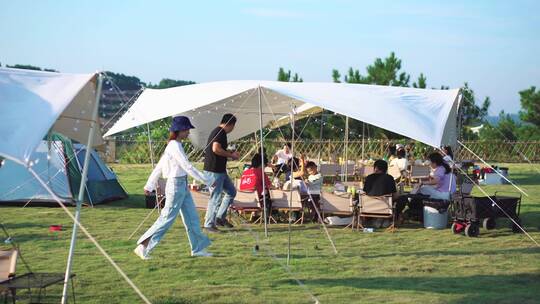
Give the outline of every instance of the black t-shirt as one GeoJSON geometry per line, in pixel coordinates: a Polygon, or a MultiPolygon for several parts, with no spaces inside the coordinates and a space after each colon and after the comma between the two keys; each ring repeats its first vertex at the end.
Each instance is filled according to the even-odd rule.
{"type": "Polygon", "coordinates": [[[396,188],[395,182],[393,177],[385,173],[384,174],[378,173],[374,173],[368,176],[367,175],[364,185],[364,191],[370,196],[380,196],[384,195],[391,194],[397,191],[396,188]]]}
{"type": "Polygon", "coordinates": [[[228,143],[226,133],[224,129],[220,127],[217,127],[210,133],[205,151],[204,170],[217,173],[226,173],[226,168],[227,158],[222,156],[216,155],[212,150],[213,143],[218,142],[225,151],[227,149],[228,143]]]}

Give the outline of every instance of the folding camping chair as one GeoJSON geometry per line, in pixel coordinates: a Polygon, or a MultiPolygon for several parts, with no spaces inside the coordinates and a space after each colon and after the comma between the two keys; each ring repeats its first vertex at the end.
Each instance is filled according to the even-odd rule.
{"type": "Polygon", "coordinates": [[[337,180],[341,171],[340,165],[338,164],[320,164],[319,167],[319,172],[323,177],[328,176],[332,177],[333,180],[337,180]]]}
{"type": "Polygon", "coordinates": [[[365,180],[366,177],[374,173],[374,169],[372,165],[365,165],[363,164],[358,170],[358,175],[362,178],[360,179],[365,180]]]}
{"type": "MultiPolygon", "coordinates": [[[[31,272],[18,276],[16,274],[16,270],[17,260],[19,253],[17,249],[13,249],[5,251],[0,251],[0,293],[3,289],[4,303],[7,303],[8,296],[10,296],[14,304],[16,300],[17,289],[23,289],[28,290],[31,303],[41,303],[42,298],[46,293],[46,288],[55,284],[63,283],[64,279],[64,273],[35,273],[31,272]],[[33,288],[39,290],[37,297],[37,302],[32,301],[33,297],[32,290],[33,288]]],[[[71,283],[73,299],[75,303],[75,294],[73,280],[71,283]]],[[[75,274],[70,274],[70,281],[75,277],[75,274]]]]}
{"type": "Polygon", "coordinates": [[[360,199],[358,217],[357,223],[358,223],[357,229],[360,228],[364,228],[362,223],[362,219],[367,217],[371,218],[375,218],[392,219],[392,224],[385,230],[392,233],[397,229],[395,225],[395,220],[394,216],[395,210],[395,205],[393,202],[391,195],[379,196],[369,196],[365,194],[361,194],[360,199]]]}
{"type": "MultiPolygon", "coordinates": [[[[14,249],[10,250],[5,250],[0,251],[0,284],[4,282],[8,281],[15,276],[17,258],[18,254],[18,250],[14,249]]],[[[7,299],[11,292],[11,296],[14,304],[15,302],[15,291],[4,287],[0,285],[0,293],[4,298],[4,303],[7,303],[7,299]]]]}
{"type": "MultiPolygon", "coordinates": [[[[231,206],[231,210],[236,212],[241,216],[251,212],[252,217],[249,219],[253,221],[253,213],[260,213],[262,210],[259,205],[259,199],[256,190],[246,191],[240,191],[240,179],[237,179],[235,185],[236,183],[237,194],[231,206]]],[[[264,218],[260,215],[253,223],[262,223],[264,218]]]]}
{"type": "MultiPolygon", "coordinates": [[[[304,218],[304,211],[299,191],[297,189],[293,189],[292,192],[289,190],[270,190],[270,194],[272,201],[272,210],[276,210],[279,212],[289,212],[289,204],[292,195],[291,209],[290,207],[291,212],[300,212],[300,217],[293,224],[303,224],[304,218]]],[[[270,217],[271,221],[278,222],[272,217],[270,217]]]]}
{"type": "Polygon", "coordinates": [[[428,178],[431,170],[429,166],[419,165],[411,165],[411,169],[409,175],[409,185],[415,181],[415,180],[424,179],[428,178]]]}
{"type": "Polygon", "coordinates": [[[17,258],[18,256],[18,249],[12,249],[10,250],[4,250],[0,251],[0,282],[2,282],[9,279],[15,275],[17,258]]]}
{"type": "MultiPolygon", "coordinates": [[[[320,212],[323,219],[326,218],[326,215],[347,216],[354,216],[354,207],[352,199],[350,195],[344,196],[337,195],[330,193],[321,193],[321,208],[320,212]]],[[[354,225],[354,217],[352,223],[344,228],[354,225]]]]}
{"type": "Polygon", "coordinates": [[[344,165],[339,165],[339,169],[338,173],[339,177],[344,176],[344,180],[347,181],[349,177],[353,177],[357,176],[354,164],[348,163],[350,164],[344,165]],[[345,177],[345,173],[346,171],[347,173],[347,175],[345,177]]]}

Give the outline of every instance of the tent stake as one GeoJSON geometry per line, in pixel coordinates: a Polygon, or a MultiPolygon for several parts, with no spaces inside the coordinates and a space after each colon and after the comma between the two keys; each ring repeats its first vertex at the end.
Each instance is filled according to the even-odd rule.
{"type": "Polygon", "coordinates": [[[84,199],[85,188],[87,177],[91,149],[94,135],[95,135],[95,129],[99,127],[96,123],[98,114],[98,110],[102,87],[103,77],[99,72],[97,81],[96,98],[92,116],[86,149],[81,182],[79,189],[78,200],[77,198],[75,217],[70,245],[64,281],[63,291],[61,303],[65,304],[67,301],[68,290],[72,267],[73,259],[77,236],[77,222],[79,222],[82,203],[84,199]]]}

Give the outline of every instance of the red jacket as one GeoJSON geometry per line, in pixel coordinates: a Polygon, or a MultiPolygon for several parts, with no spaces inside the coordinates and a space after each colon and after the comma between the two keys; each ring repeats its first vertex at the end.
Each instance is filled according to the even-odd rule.
{"type": "MultiPolygon", "coordinates": [[[[240,187],[240,191],[251,191],[256,190],[259,196],[262,194],[263,187],[262,170],[261,168],[251,168],[244,171],[241,178],[240,187]]],[[[265,181],[265,188],[269,190],[271,183],[267,175],[264,173],[265,181]]]]}

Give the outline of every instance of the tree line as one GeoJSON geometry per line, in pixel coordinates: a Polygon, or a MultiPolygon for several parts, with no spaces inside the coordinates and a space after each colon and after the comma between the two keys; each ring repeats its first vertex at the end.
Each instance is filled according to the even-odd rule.
{"type": "MultiPolygon", "coordinates": [[[[461,137],[465,140],[540,140],[540,90],[533,86],[519,92],[521,105],[519,113],[520,120],[516,120],[510,115],[501,110],[497,123],[489,123],[488,118],[488,112],[491,102],[488,96],[479,104],[473,90],[466,81],[462,88],[463,98],[461,106],[462,132],[461,137]]],[[[402,61],[392,51],[387,58],[376,58],[373,63],[367,66],[364,74],[358,69],[351,67],[343,74],[337,69],[332,69],[331,76],[333,82],[339,83],[343,82],[350,83],[421,88],[427,88],[427,76],[421,72],[416,81],[411,83],[411,75],[402,70],[402,61]]],[[[297,124],[300,130],[304,129],[304,137],[314,139],[319,138],[321,133],[326,138],[338,139],[344,137],[345,119],[341,116],[325,110],[320,115],[318,121],[319,125],[311,123],[306,120],[297,124]]],[[[349,125],[352,134],[364,134],[371,138],[398,139],[403,139],[402,136],[373,126],[363,125],[360,121],[350,120],[349,125]]],[[[291,71],[286,71],[280,66],[277,81],[303,81],[297,72],[291,79],[291,71]]],[[[433,89],[449,89],[449,86],[442,85],[433,89]]]]}

